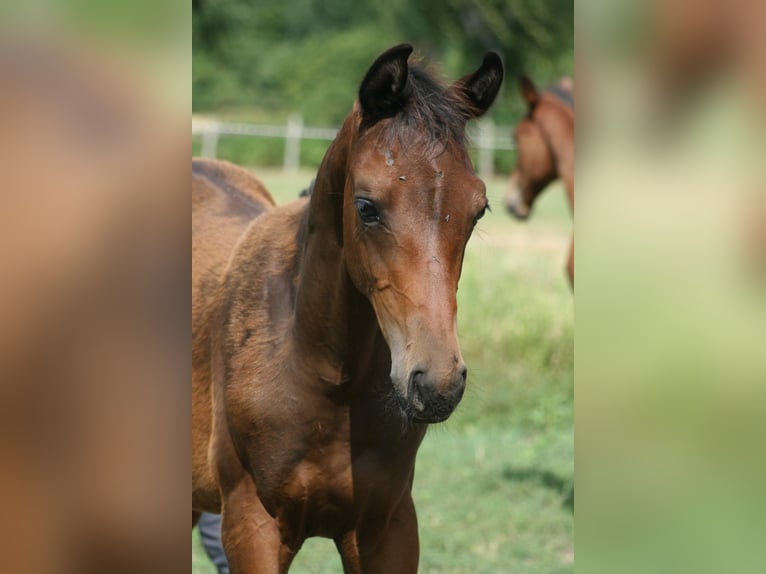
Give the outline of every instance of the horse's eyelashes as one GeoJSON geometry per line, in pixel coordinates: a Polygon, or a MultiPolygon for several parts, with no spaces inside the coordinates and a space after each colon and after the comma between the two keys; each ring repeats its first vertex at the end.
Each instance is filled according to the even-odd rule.
{"type": "Polygon", "coordinates": [[[474,221],[474,225],[481,219],[483,218],[487,211],[491,211],[491,209],[488,202],[476,216],[475,215],[474,221]]]}

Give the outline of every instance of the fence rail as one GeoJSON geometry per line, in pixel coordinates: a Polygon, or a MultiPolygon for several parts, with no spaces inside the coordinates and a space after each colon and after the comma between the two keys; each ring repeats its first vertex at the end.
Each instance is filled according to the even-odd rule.
{"type": "MultiPolygon", "coordinates": [[[[304,126],[302,115],[291,114],[285,125],[270,125],[243,123],[222,122],[211,119],[192,118],[192,135],[200,136],[202,140],[201,156],[215,159],[217,155],[218,138],[223,136],[262,137],[284,139],[285,143],[283,168],[287,171],[296,171],[299,166],[301,140],[333,140],[338,132],[337,128],[304,126]]],[[[500,150],[515,150],[511,126],[498,126],[490,119],[482,119],[468,128],[468,134],[474,147],[478,149],[478,167],[481,177],[489,177],[493,174],[494,152],[500,150]]]]}

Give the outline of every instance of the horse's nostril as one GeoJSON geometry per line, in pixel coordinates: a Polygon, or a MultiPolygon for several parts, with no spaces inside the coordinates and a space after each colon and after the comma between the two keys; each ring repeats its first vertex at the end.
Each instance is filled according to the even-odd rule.
{"type": "Polygon", "coordinates": [[[418,369],[414,370],[410,373],[409,380],[409,385],[411,390],[414,388],[419,388],[425,376],[425,371],[418,369]]]}
{"type": "Polygon", "coordinates": [[[425,402],[427,398],[424,394],[423,383],[426,375],[424,370],[417,369],[410,372],[408,383],[408,392],[410,401],[417,411],[422,411],[426,406],[425,402]]]}
{"type": "Polygon", "coordinates": [[[463,366],[458,372],[460,379],[461,377],[464,384],[467,380],[467,367],[463,366]]]}

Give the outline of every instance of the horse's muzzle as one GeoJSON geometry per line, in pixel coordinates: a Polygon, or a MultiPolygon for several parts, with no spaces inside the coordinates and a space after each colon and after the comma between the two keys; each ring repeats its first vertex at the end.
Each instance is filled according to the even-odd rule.
{"type": "Polygon", "coordinates": [[[467,368],[463,365],[454,370],[448,382],[438,381],[428,369],[415,369],[410,373],[408,381],[407,404],[407,410],[414,422],[423,423],[437,423],[446,420],[456,408],[462,398],[465,388],[467,376],[467,368]]]}
{"type": "Polygon", "coordinates": [[[514,188],[505,196],[505,206],[508,212],[518,219],[523,220],[528,219],[530,212],[530,207],[525,201],[520,191],[516,188],[514,188]]]}

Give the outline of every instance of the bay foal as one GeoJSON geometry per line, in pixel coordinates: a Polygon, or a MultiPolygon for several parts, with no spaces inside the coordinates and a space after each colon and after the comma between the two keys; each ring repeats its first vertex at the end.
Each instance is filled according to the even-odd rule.
{"type": "Polygon", "coordinates": [[[484,113],[494,101],[504,74],[499,56],[489,52],[477,71],[444,88],[422,69],[407,64],[413,48],[402,44],[380,55],[361,82],[357,101],[321,164],[311,196],[278,208],[259,180],[231,164],[199,160],[192,161],[193,290],[193,460],[193,522],[199,511],[223,512],[222,537],[233,573],[284,573],[307,536],[322,536],[335,540],[346,573],[415,573],[418,565],[418,531],[412,496],[415,456],[428,424],[446,420],[463,396],[467,373],[456,334],[456,293],[466,243],[488,204],[483,183],[475,174],[465,146],[465,122],[484,113]]]}

